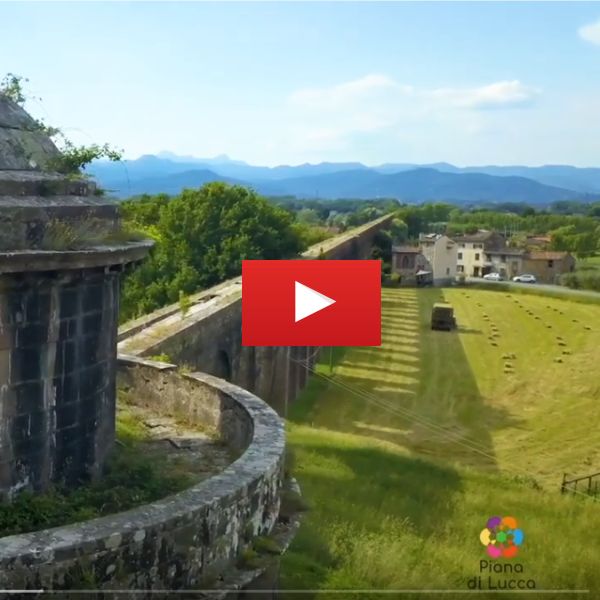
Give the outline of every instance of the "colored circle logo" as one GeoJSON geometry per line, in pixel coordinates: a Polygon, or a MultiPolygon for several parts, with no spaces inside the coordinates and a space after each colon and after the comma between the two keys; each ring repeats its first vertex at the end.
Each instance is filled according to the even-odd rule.
{"type": "Polygon", "coordinates": [[[486,547],[486,551],[489,556],[494,559],[503,558],[513,558],[518,554],[519,548],[523,544],[524,535],[523,531],[518,528],[517,520],[513,517],[501,517],[495,516],[489,518],[486,527],[480,532],[480,541],[486,547]]]}

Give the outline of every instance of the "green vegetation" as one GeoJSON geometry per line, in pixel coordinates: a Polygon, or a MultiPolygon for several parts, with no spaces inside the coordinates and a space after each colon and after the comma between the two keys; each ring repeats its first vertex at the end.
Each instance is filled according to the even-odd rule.
{"type": "Polygon", "coordinates": [[[394,199],[374,200],[340,199],[332,200],[300,199],[286,196],[287,197],[271,197],[269,200],[291,212],[295,213],[297,222],[328,228],[334,232],[342,232],[350,228],[359,226],[398,209],[399,203],[394,199]]]}
{"type": "MultiPolygon", "coordinates": [[[[37,129],[50,137],[60,150],[60,155],[50,160],[44,168],[48,170],[70,175],[82,176],[80,170],[93,161],[104,158],[113,161],[121,160],[122,152],[113,148],[108,144],[76,145],[65,136],[61,129],[48,125],[42,120],[36,120],[37,129]]],[[[31,96],[26,93],[24,86],[30,80],[19,75],[8,73],[0,82],[0,94],[5,96],[22,107],[31,96]]]]}
{"type": "Polygon", "coordinates": [[[305,247],[303,241],[295,229],[293,215],[245,188],[221,183],[210,183],[197,190],[186,190],[180,195],[172,198],[162,195],[153,197],[147,196],[123,202],[121,208],[126,224],[133,228],[142,230],[157,243],[149,258],[133,273],[125,279],[122,296],[121,315],[123,320],[144,314],[168,304],[178,302],[181,294],[186,295],[215,284],[241,273],[241,261],[245,259],[278,259],[293,257],[305,247]]]}
{"type": "Polygon", "coordinates": [[[151,502],[189,487],[194,480],[190,472],[176,466],[162,454],[153,453],[149,455],[142,450],[141,446],[147,438],[147,433],[139,421],[125,411],[118,414],[117,422],[117,444],[107,466],[105,474],[96,482],[86,484],[76,489],[69,489],[57,487],[44,494],[36,495],[26,492],[19,494],[12,504],[0,504],[0,537],[73,523],[123,511],[133,507],[151,502]]]}
{"type": "Polygon", "coordinates": [[[80,221],[69,223],[59,220],[52,220],[46,225],[40,245],[41,249],[51,251],[79,250],[101,245],[121,244],[146,239],[143,233],[127,226],[121,226],[114,228],[101,219],[87,218],[80,221]]]}
{"type": "Polygon", "coordinates": [[[517,562],[523,563],[525,579],[534,578],[538,588],[600,590],[600,579],[589,533],[600,527],[599,507],[585,497],[561,496],[559,490],[563,474],[580,475],[598,470],[600,439],[597,424],[600,413],[600,385],[592,376],[599,361],[600,306],[540,296],[455,288],[450,290],[383,289],[383,345],[379,348],[352,348],[336,354],[334,376],[330,379],[327,353],[290,415],[289,438],[295,452],[295,474],[311,507],[289,552],[284,556],[283,589],[466,589],[467,580],[479,574],[479,561],[486,557],[478,536],[490,515],[515,515],[525,532],[525,544],[517,562]],[[432,304],[445,300],[454,306],[459,329],[454,332],[431,331],[429,324],[432,304]]]}
{"type": "Polygon", "coordinates": [[[561,284],[574,289],[578,289],[600,291],[600,256],[588,257],[578,262],[577,268],[575,273],[565,274],[561,279],[561,284]]]}

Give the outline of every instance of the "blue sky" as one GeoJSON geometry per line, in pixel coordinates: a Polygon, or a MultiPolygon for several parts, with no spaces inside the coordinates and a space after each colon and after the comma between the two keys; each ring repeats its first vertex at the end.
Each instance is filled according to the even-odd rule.
{"type": "Polygon", "coordinates": [[[13,72],[28,77],[30,93],[43,98],[26,105],[33,114],[61,127],[77,142],[110,142],[131,158],[163,150],[205,157],[223,153],[256,164],[359,160],[366,163],[447,161],[457,164],[569,164],[600,167],[600,3],[452,3],[340,3],[177,3],[50,3],[0,3],[0,73],[13,72]]]}

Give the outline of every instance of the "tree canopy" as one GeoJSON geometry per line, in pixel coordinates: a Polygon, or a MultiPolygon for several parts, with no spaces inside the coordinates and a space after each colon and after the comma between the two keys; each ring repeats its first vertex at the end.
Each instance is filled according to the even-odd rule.
{"type": "Polygon", "coordinates": [[[279,259],[291,257],[299,253],[305,246],[304,240],[294,226],[294,215],[282,208],[274,205],[247,188],[216,182],[195,190],[187,190],[172,199],[164,195],[142,197],[122,202],[122,215],[127,224],[142,230],[157,242],[148,260],[126,278],[123,288],[121,314],[122,319],[134,317],[179,300],[181,292],[188,294],[240,274],[242,259],[279,259]]]}

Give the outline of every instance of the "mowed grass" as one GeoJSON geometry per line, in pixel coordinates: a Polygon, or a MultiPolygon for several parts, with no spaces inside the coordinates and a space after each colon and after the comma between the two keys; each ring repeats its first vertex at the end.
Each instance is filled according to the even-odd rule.
{"type": "Polygon", "coordinates": [[[284,561],[283,588],[354,589],[466,589],[467,580],[479,574],[479,560],[486,558],[478,537],[489,516],[511,514],[519,519],[527,537],[519,561],[525,567],[524,579],[533,578],[539,588],[600,590],[598,531],[600,527],[600,504],[559,494],[563,472],[578,475],[600,470],[600,379],[596,371],[600,361],[600,306],[538,296],[465,289],[398,289],[383,291],[383,345],[379,348],[353,348],[337,354],[332,378],[329,374],[327,351],[301,398],[292,406],[288,436],[296,455],[296,475],[312,508],[284,561]],[[450,333],[430,331],[429,322],[432,304],[448,300],[455,308],[459,331],[450,333]]]}

